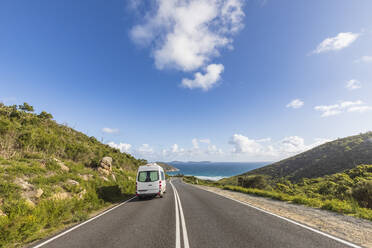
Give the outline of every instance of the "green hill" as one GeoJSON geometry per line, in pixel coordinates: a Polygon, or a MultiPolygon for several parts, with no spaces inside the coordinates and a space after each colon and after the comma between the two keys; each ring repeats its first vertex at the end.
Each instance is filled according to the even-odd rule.
{"type": "Polygon", "coordinates": [[[95,137],[90,137],[67,126],[56,123],[53,119],[52,115],[43,111],[39,114],[33,114],[33,107],[25,103],[19,106],[6,106],[0,103],[0,247],[10,247],[19,246],[42,237],[71,224],[88,218],[91,213],[127,198],[135,193],[135,171],[138,166],[147,162],[144,160],[140,160],[100,142],[95,137]]]}
{"type": "Polygon", "coordinates": [[[372,132],[368,132],[366,133],[357,135],[335,140],[324,144],[302,153],[284,160],[245,173],[240,176],[259,175],[265,175],[272,179],[284,178],[296,183],[303,178],[314,178],[341,172],[345,170],[353,168],[361,164],[372,164],[372,132]]]}
{"type": "Polygon", "coordinates": [[[165,171],[166,172],[170,172],[179,171],[179,169],[169,164],[162,162],[156,162],[158,165],[162,167],[165,171]]]}

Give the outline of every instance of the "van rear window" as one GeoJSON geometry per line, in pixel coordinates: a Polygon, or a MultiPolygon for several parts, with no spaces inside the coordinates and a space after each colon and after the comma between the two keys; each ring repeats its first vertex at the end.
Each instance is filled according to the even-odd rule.
{"type": "Polygon", "coordinates": [[[138,180],[140,182],[150,182],[157,181],[159,180],[159,176],[158,171],[141,171],[140,173],[139,171],[138,180]]]}

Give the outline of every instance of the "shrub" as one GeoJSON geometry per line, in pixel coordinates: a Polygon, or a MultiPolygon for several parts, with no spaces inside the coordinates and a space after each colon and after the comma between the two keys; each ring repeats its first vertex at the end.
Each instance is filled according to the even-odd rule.
{"type": "Polygon", "coordinates": [[[352,193],[353,198],[357,201],[360,206],[363,207],[372,208],[372,181],[370,180],[368,181],[363,181],[359,183],[353,188],[352,193]]]}
{"type": "Polygon", "coordinates": [[[38,116],[39,118],[44,119],[53,119],[53,118],[52,114],[45,112],[47,111],[42,111],[38,116]]]}
{"type": "Polygon", "coordinates": [[[28,103],[24,102],[23,105],[20,105],[18,106],[20,110],[28,112],[33,112],[34,110],[33,106],[29,105],[28,103]]]}
{"type": "Polygon", "coordinates": [[[253,176],[245,178],[241,181],[243,187],[247,188],[251,188],[264,189],[268,186],[268,184],[265,177],[261,175],[256,175],[258,176],[253,176]]]}

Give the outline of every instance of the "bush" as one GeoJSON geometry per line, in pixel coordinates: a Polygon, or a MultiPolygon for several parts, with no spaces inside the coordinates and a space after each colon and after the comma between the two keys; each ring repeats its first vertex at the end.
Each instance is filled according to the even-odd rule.
{"type": "Polygon", "coordinates": [[[241,180],[240,181],[241,185],[238,185],[246,188],[252,188],[263,189],[267,188],[268,184],[266,179],[265,177],[261,175],[256,175],[258,176],[252,176],[245,178],[244,178],[241,180]]]}
{"type": "Polygon", "coordinates": [[[28,103],[24,102],[23,105],[20,105],[18,106],[20,110],[28,112],[33,112],[34,110],[33,106],[29,105],[28,103]]]}
{"type": "Polygon", "coordinates": [[[356,200],[361,207],[365,207],[370,208],[372,209],[372,181],[370,180],[368,181],[364,181],[359,183],[353,188],[352,193],[353,198],[356,200]]]}

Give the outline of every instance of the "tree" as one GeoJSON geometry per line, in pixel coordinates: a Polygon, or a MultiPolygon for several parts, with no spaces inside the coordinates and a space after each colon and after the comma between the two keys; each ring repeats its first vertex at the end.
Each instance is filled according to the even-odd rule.
{"type": "Polygon", "coordinates": [[[33,106],[29,105],[28,103],[24,102],[23,105],[19,105],[19,109],[26,112],[34,112],[34,110],[33,106]]]}
{"type": "Polygon", "coordinates": [[[52,114],[45,112],[47,111],[42,111],[38,116],[39,118],[44,119],[52,119],[53,118],[52,114]]]}

